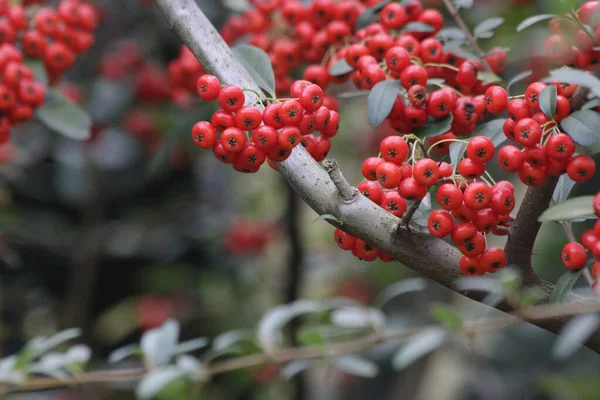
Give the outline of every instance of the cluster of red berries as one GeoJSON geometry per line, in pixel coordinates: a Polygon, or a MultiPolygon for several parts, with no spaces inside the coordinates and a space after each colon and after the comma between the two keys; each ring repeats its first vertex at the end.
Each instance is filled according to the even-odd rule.
{"type": "Polygon", "coordinates": [[[243,89],[233,85],[222,86],[218,78],[212,75],[202,75],[197,82],[197,93],[205,101],[217,100],[221,108],[212,114],[211,121],[199,121],[192,129],[192,137],[197,146],[204,149],[212,149],[216,157],[224,163],[232,164],[234,169],[240,172],[257,172],[266,160],[272,168],[277,169],[274,163],[286,160],[297,145],[302,144],[316,161],[322,161],[326,156],[331,146],[330,139],[338,133],[339,113],[324,104],[325,97],[320,87],[307,81],[299,80],[292,85],[291,93],[294,98],[285,100],[267,99],[268,105],[263,109],[251,105],[245,106],[246,97],[243,89]],[[322,136],[313,135],[318,131],[322,136]]]}
{"type": "MultiPolygon", "coordinates": [[[[563,247],[562,254],[562,261],[566,268],[573,270],[579,270],[585,267],[588,259],[588,255],[586,249],[590,251],[595,260],[592,269],[592,275],[595,280],[598,280],[598,275],[600,271],[600,221],[596,221],[594,228],[584,232],[581,237],[581,244],[576,242],[569,242],[563,247]]],[[[595,197],[593,203],[594,212],[600,219],[600,192],[595,197]]]]}
{"type": "Polygon", "coordinates": [[[36,81],[33,71],[24,64],[25,56],[42,58],[48,74],[50,83],[56,83],[64,71],[72,66],[77,54],[87,49],[94,42],[92,32],[97,28],[97,15],[94,7],[76,0],[61,0],[57,10],[43,7],[30,17],[23,6],[14,5],[9,1],[0,1],[0,129],[0,144],[6,143],[10,137],[10,129],[15,124],[29,120],[33,117],[34,111],[44,103],[46,90],[45,85],[36,81]]]}
{"type": "Polygon", "coordinates": [[[43,61],[51,84],[58,82],[66,71],[71,68],[75,61],[77,55],[87,51],[94,43],[94,32],[98,26],[99,18],[95,7],[79,0],[61,0],[56,9],[46,7],[39,9],[30,22],[24,7],[12,6],[0,10],[0,15],[6,16],[8,20],[0,21],[0,42],[15,44],[20,31],[26,31],[21,38],[23,52],[30,57],[40,57],[43,61]],[[32,29],[27,30],[31,25],[32,29]]]}
{"type": "Polygon", "coordinates": [[[556,113],[554,117],[548,116],[541,111],[539,101],[541,92],[546,88],[546,84],[539,82],[535,82],[527,87],[524,99],[513,99],[508,104],[509,117],[502,128],[508,139],[522,146],[522,150],[513,145],[506,145],[499,150],[499,161],[502,168],[509,172],[518,172],[520,180],[528,186],[538,186],[544,183],[548,176],[559,176],[565,173],[575,182],[584,182],[592,178],[595,173],[596,167],[594,161],[589,157],[581,155],[574,155],[576,148],[575,142],[570,136],[560,131],[559,126],[560,122],[572,112],[569,99],[576,89],[575,85],[564,85],[557,83],[556,113]]]}
{"type": "Polygon", "coordinates": [[[552,35],[548,37],[545,43],[545,56],[553,63],[559,65],[566,65],[586,70],[595,69],[600,65],[600,53],[597,49],[597,44],[600,40],[600,19],[596,12],[600,7],[600,1],[588,1],[581,6],[577,12],[577,19],[572,15],[559,16],[552,19],[549,24],[552,35]]]}

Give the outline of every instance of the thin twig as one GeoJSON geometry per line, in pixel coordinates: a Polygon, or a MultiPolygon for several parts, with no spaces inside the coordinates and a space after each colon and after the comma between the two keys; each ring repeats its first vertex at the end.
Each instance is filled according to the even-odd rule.
{"type": "MultiPolygon", "coordinates": [[[[360,352],[381,344],[405,341],[421,335],[425,332],[432,329],[438,329],[439,325],[430,325],[422,327],[400,331],[390,331],[378,332],[365,337],[330,344],[325,347],[319,346],[308,346],[277,349],[268,355],[264,353],[258,353],[217,362],[207,366],[203,374],[207,379],[222,374],[271,363],[285,363],[297,360],[305,360],[340,356],[360,352]]],[[[458,331],[467,336],[492,333],[525,322],[531,322],[568,317],[581,314],[600,312],[600,301],[589,301],[584,303],[571,303],[567,304],[534,306],[514,314],[464,322],[458,331]]],[[[139,381],[147,371],[141,367],[136,369],[101,371],[83,373],[74,378],[63,379],[47,378],[32,378],[20,386],[16,386],[10,382],[0,382],[4,389],[2,393],[23,392],[73,387],[90,384],[104,383],[131,382],[139,381]]]]}
{"type": "Polygon", "coordinates": [[[338,165],[336,160],[333,158],[329,158],[323,161],[323,166],[329,175],[336,187],[342,200],[346,202],[350,202],[356,198],[359,194],[358,190],[350,185],[343,175],[338,165]]]}
{"type": "Polygon", "coordinates": [[[404,227],[408,228],[413,216],[420,206],[422,200],[417,200],[412,203],[411,206],[406,213],[402,219],[400,225],[399,223],[399,227],[404,227]]]}

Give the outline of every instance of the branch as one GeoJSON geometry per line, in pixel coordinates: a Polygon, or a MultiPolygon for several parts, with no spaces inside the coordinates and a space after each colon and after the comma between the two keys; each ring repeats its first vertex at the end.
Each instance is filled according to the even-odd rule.
{"type": "MultiPolygon", "coordinates": [[[[460,277],[458,265],[461,254],[457,249],[444,241],[416,231],[404,230],[396,231],[401,220],[363,196],[350,197],[350,189],[354,189],[344,180],[335,163],[327,163],[328,172],[324,170],[306,151],[302,146],[297,146],[287,160],[278,164],[279,172],[288,183],[309,206],[320,215],[333,214],[340,222],[331,223],[338,227],[342,225],[345,231],[379,248],[386,254],[427,278],[431,279],[448,288],[478,301],[483,297],[481,293],[460,291],[453,282],[460,277]]],[[[254,90],[261,91],[243,66],[235,60],[231,51],[215,29],[193,0],[155,0],[171,28],[203,64],[206,69],[217,76],[223,82],[254,90]]],[[[555,333],[559,331],[565,321],[535,321],[536,325],[555,333]]],[[[553,291],[553,286],[534,275],[536,284],[543,293],[543,298],[548,300],[553,291]]],[[[535,210],[525,210],[534,214],[543,212],[544,202],[540,202],[535,210]]],[[[592,350],[600,352],[600,334],[592,350]]],[[[548,204],[553,190],[546,189],[549,193],[548,204]]],[[[524,278],[529,282],[534,282],[529,276],[524,278]]],[[[498,306],[504,311],[510,308],[498,306]]],[[[522,222],[523,216],[517,221],[522,222]]]]}
{"type": "Polygon", "coordinates": [[[491,67],[485,58],[485,54],[479,46],[476,39],[471,32],[469,28],[464,21],[460,15],[458,10],[452,2],[452,0],[443,0],[444,5],[458,26],[463,32],[476,55],[480,58],[484,66],[488,71],[492,71],[491,67]]]}
{"type": "MultiPolygon", "coordinates": [[[[400,331],[389,331],[377,332],[361,338],[328,344],[327,347],[317,346],[310,346],[282,348],[268,354],[264,353],[257,353],[216,362],[198,372],[207,379],[226,373],[270,363],[285,363],[298,360],[305,360],[326,358],[358,353],[378,345],[405,341],[418,337],[428,330],[440,328],[438,324],[400,331]]],[[[469,336],[493,333],[524,322],[538,323],[549,320],[560,320],[577,315],[596,312],[600,312],[600,301],[592,301],[579,304],[548,305],[536,306],[522,310],[515,314],[469,321],[464,322],[456,331],[462,335],[469,336]]],[[[91,384],[103,383],[132,382],[139,381],[148,370],[142,368],[107,371],[96,371],[79,374],[73,377],[65,379],[45,378],[32,378],[20,386],[16,386],[10,382],[0,382],[2,389],[2,394],[74,387],[91,384]]]]}

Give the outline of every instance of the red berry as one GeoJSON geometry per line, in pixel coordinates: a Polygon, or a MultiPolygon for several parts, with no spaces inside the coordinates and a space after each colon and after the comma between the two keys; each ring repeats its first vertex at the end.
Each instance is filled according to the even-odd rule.
{"type": "Polygon", "coordinates": [[[234,112],[238,110],[243,107],[245,100],[245,96],[242,90],[236,86],[230,85],[222,88],[218,95],[218,102],[221,108],[226,111],[230,112],[234,112]]]}
{"type": "Polygon", "coordinates": [[[471,256],[472,257],[481,255],[484,251],[486,246],[484,237],[481,233],[477,233],[473,238],[467,241],[463,244],[459,245],[459,249],[463,255],[471,256]]]}
{"type": "Polygon", "coordinates": [[[540,126],[537,122],[530,118],[526,118],[518,121],[515,127],[514,133],[516,141],[520,144],[527,147],[532,146],[540,142],[542,135],[542,130],[540,126]]]}
{"type": "Polygon", "coordinates": [[[272,127],[267,125],[263,125],[254,130],[252,134],[252,140],[256,145],[256,146],[265,150],[274,149],[278,144],[278,136],[277,131],[272,127]]]}
{"type": "Polygon", "coordinates": [[[301,133],[299,128],[295,126],[286,126],[280,130],[278,138],[278,144],[281,149],[287,150],[291,150],[299,144],[301,139],[301,133]]]}
{"type": "Polygon", "coordinates": [[[501,269],[506,265],[506,255],[503,249],[499,248],[489,248],[482,253],[480,257],[480,265],[484,268],[486,272],[495,273],[501,269]]]}
{"type": "Polygon", "coordinates": [[[448,115],[453,109],[453,105],[451,105],[451,97],[446,91],[438,90],[430,94],[427,104],[427,113],[435,118],[441,118],[448,115]]]}
{"type": "Polygon", "coordinates": [[[471,257],[463,255],[460,260],[459,263],[460,270],[463,275],[470,276],[480,276],[485,274],[485,269],[481,266],[479,261],[479,257],[471,257]]]}
{"type": "Polygon", "coordinates": [[[223,131],[220,138],[220,142],[225,150],[232,153],[237,153],[243,151],[246,142],[246,138],[243,131],[239,129],[234,127],[230,127],[223,131]]]}
{"type": "Polygon", "coordinates": [[[536,187],[541,185],[546,182],[546,172],[545,167],[540,167],[542,168],[535,167],[525,161],[523,165],[519,172],[519,178],[524,184],[529,186],[536,187]]]}
{"type": "Polygon", "coordinates": [[[365,181],[358,185],[357,189],[361,192],[361,194],[368,198],[375,203],[379,204],[382,194],[382,188],[377,182],[373,181],[365,181]]]}
{"type": "Polygon", "coordinates": [[[340,249],[345,250],[351,250],[354,248],[356,240],[353,236],[346,233],[339,229],[335,229],[334,234],[334,238],[336,243],[340,249]]]}
{"type": "Polygon", "coordinates": [[[525,118],[531,118],[532,113],[527,104],[525,100],[521,99],[514,99],[508,102],[507,109],[508,113],[511,119],[517,121],[521,120],[525,118]]]}
{"type": "Polygon", "coordinates": [[[192,137],[195,144],[199,147],[203,149],[208,149],[214,147],[217,142],[217,134],[215,128],[209,123],[205,121],[202,121],[195,124],[192,130],[192,137]]]}
{"type": "Polygon", "coordinates": [[[284,125],[280,118],[281,104],[279,103],[273,103],[275,104],[270,104],[264,109],[263,114],[263,120],[265,124],[270,126],[276,129],[281,129],[284,125]]]}
{"type": "Polygon", "coordinates": [[[380,14],[381,24],[388,30],[401,28],[406,23],[407,19],[406,11],[402,5],[398,3],[390,3],[382,9],[380,14]]]}
{"type": "Polygon", "coordinates": [[[394,163],[388,162],[383,162],[376,167],[377,179],[383,188],[392,189],[398,187],[402,179],[400,170],[399,166],[394,163]]]}
{"type": "Polygon", "coordinates": [[[196,87],[198,95],[205,101],[213,101],[217,99],[219,94],[221,90],[221,84],[218,78],[212,75],[203,75],[198,79],[196,87]]]}
{"type": "Polygon", "coordinates": [[[493,212],[499,215],[509,215],[515,207],[515,197],[513,192],[507,189],[501,189],[493,192],[492,197],[491,208],[493,212]]]}
{"type": "Polygon", "coordinates": [[[571,138],[571,137],[563,133],[559,133],[550,137],[547,142],[546,147],[548,156],[556,160],[566,160],[570,158],[573,154],[575,150],[575,144],[571,138]]]}
{"type": "Polygon", "coordinates": [[[447,236],[452,232],[454,224],[453,218],[447,211],[443,210],[435,210],[429,215],[428,222],[428,229],[430,233],[434,236],[439,238],[443,238],[447,236]]]}
{"type": "Polygon", "coordinates": [[[452,241],[457,245],[462,245],[469,241],[476,236],[478,232],[476,225],[471,222],[463,222],[454,226],[451,235],[452,241]]]}
{"type": "Polygon", "coordinates": [[[380,201],[380,206],[387,211],[398,217],[402,217],[407,209],[407,203],[405,199],[401,197],[397,191],[386,191],[382,193],[380,201]]]}
{"type": "Polygon", "coordinates": [[[402,72],[400,76],[400,80],[403,87],[408,90],[414,85],[426,86],[428,77],[426,72],[424,68],[414,64],[405,68],[402,72]]]}
{"type": "Polygon", "coordinates": [[[530,84],[527,89],[525,93],[525,100],[529,108],[536,111],[540,111],[539,99],[542,91],[546,88],[546,84],[539,82],[535,82],[530,84]]]}
{"type": "Polygon", "coordinates": [[[355,245],[353,250],[353,254],[360,259],[366,261],[373,261],[378,257],[379,250],[373,246],[357,238],[355,242],[355,245]]]}
{"type": "Polygon", "coordinates": [[[322,105],[324,96],[323,91],[319,86],[313,84],[304,88],[301,93],[299,97],[299,101],[302,107],[307,111],[315,111],[319,109],[322,105]]]}
{"type": "Polygon", "coordinates": [[[384,162],[384,160],[378,157],[370,157],[365,160],[362,165],[362,173],[364,178],[373,181],[377,181],[377,175],[376,170],[377,166],[384,162]]]}
{"type": "Polygon", "coordinates": [[[244,106],[236,112],[235,117],[235,122],[237,127],[245,131],[251,131],[259,127],[262,122],[262,115],[261,111],[256,108],[252,106],[244,106]]]}
{"type": "Polygon", "coordinates": [[[211,116],[211,123],[219,133],[230,127],[235,126],[235,119],[233,114],[224,110],[218,110],[211,116]]]}
{"type": "Polygon", "coordinates": [[[492,192],[490,187],[486,184],[482,182],[473,182],[465,189],[464,194],[464,201],[466,205],[470,208],[474,210],[478,210],[489,207],[491,203],[492,199],[492,192]]]}
{"type": "Polygon", "coordinates": [[[435,184],[439,178],[439,169],[437,164],[434,160],[427,158],[420,160],[414,164],[413,169],[413,177],[416,182],[424,186],[429,187],[435,184]]]}
{"type": "Polygon", "coordinates": [[[408,200],[421,200],[426,196],[427,192],[427,187],[423,186],[416,182],[416,180],[411,177],[402,180],[398,186],[398,190],[401,196],[408,200]]]}
{"type": "Polygon", "coordinates": [[[592,178],[595,173],[596,169],[595,162],[589,157],[580,155],[570,160],[567,166],[567,174],[573,181],[581,183],[581,182],[585,182],[592,178]]]}
{"type": "Polygon", "coordinates": [[[439,187],[436,194],[436,198],[438,203],[442,208],[446,210],[451,211],[458,208],[462,205],[463,197],[463,192],[455,185],[451,183],[447,183],[439,187]]]}
{"type": "Polygon", "coordinates": [[[394,46],[387,51],[385,57],[386,65],[391,71],[400,72],[404,71],[410,64],[410,53],[404,48],[400,46],[394,46]]]}
{"type": "Polygon", "coordinates": [[[466,154],[472,161],[482,163],[486,163],[492,159],[495,151],[493,142],[486,137],[482,136],[477,136],[470,140],[466,148],[466,154]]]}
{"type": "Polygon", "coordinates": [[[587,259],[587,254],[584,247],[580,244],[575,242],[571,242],[566,244],[563,248],[562,253],[562,260],[564,265],[569,269],[574,270],[578,270],[584,267],[586,263],[587,259]]]}
{"type": "Polygon", "coordinates": [[[457,82],[462,85],[469,88],[475,85],[477,81],[478,69],[475,64],[467,60],[463,62],[460,66],[458,71],[456,77],[457,82]]]}
{"type": "Polygon", "coordinates": [[[457,170],[463,176],[470,179],[476,179],[482,176],[485,171],[485,165],[481,163],[475,162],[469,158],[465,158],[459,162],[457,170]]]}
{"type": "Polygon", "coordinates": [[[501,167],[505,170],[509,172],[516,172],[520,170],[523,164],[523,156],[521,151],[516,147],[511,145],[507,145],[500,149],[498,158],[501,167]]]}
{"type": "Polygon", "coordinates": [[[499,114],[505,111],[507,107],[508,103],[508,96],[506,91],[504,88],[495,85],[487,89],[485,93],[485,102],[487,111],[493,114],[499,114]]]}
{"type": "Polygon", "coordinates": [[[302,120],[304,112],[303,108],[299,102],[294,100],[287,100],[282,103],[279,113],[280,118],[282,123],[286,126],[298,126],[302,120]]]}

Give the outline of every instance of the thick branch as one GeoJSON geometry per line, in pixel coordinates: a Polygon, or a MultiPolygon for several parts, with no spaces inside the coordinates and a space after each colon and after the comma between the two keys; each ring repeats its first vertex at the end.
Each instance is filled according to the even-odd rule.
{"type": "MultiPolygon", "coordinates": [[[[199,371],[199,375],[207,379],[222,374],[269,363],[284,363],[297,360],[305,360],[339,356],[361,352],[381,344],[406,341],[419,336],[428,330],[438,328],[437,324],[400,331],[389,331],[379,332],[360,338],[330,344],[326,346],[308,346],[277,349],[273,354],[258,353],[216,362],[207,366],[205,370],[199,371]]],[[[467,321],[457,330],[462,334],[468,336],[493,333],[526,321],[534,323],[549,320],[555,321],[565,319],[572,316],[600,311],[600,301],[583,304],[545,305],[522,310],[517,315],[510,315],[467,321]]],[[[42,378],[32,378],[19,387],[9,382],[0,382],[1,394],[74,387],[91,384],[127,382],[139,381],[147,371],[142,368],[134,369],[87,372],[68,379],[42,378]]]]}
{"type": "MultiPolygon", "coordinates": [[[[444,241],[422,233],[402,230],[394,235],[400,220],[363,196],[357,196],[350,201],[348,185],[335,177],[342,177],[335,165],[328,165],[329,173],[322,168],[306,151],[303,147],[298,146],[286,161],[278,164],[279,171],[288,183],[310,207],[320,215],[331,214],[336,216],[340,223],[332,222],[337,226],[343,225],[344,230],[377,247],[396,260],[426,277],[435,281],[446,287],[480,301],[481,293],[463,293],[455,287],[454,282],[460,275],[458,265],[461,254],[457,249],[444,241]]],[[[229,48],[193,0],[155,0],[172,29],[201,61],[206,69],[217,76],[224,82],[259,91],[248,72],[234,59],[229,48]]],[[[535,322],[538,326],[556,333],[565,321],[552,321],[535,322]]],[[[549,298],[554,287],[533,275],[545,299],[549,298]]],[[[544,201],[535,206],[538,211],[527,211],[533,214],[543,211],[544,201]]],[[[600,352],[600,340],[591,348],[600,352]]],[[[517,220],[522,224],[523,216],[517,220]]],[[[552,191],[547,188],[551,198],[552,191]]]]}

